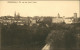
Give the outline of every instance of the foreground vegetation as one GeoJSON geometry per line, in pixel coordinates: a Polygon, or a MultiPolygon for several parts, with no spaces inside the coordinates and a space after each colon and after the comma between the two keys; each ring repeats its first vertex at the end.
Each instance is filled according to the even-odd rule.
{"type": "MultiPolygon", "coordinates": [[[[10,25],[5,26],[7,25],[2,25],[1,28],[2,26],[1,31],[1,43],[2,47],[8,47],[9,46],[13,48],[15,47],[16,48],[22,48],[20,47],[24,48],[28,48],[33,47],[34,48],[38,48],[38,50],[42,50],[40,49],[47,43],[51,43],[55,45],[52,45],[54,47],[55,46],[55,48],[62,48],[66,47],[67,48],[72,48],[73,47],[78,48],[76,47],[80,48],[80,46],[76,44],[80,44],[80,40],[77,39],[79,39],[78,34],[80,34],[80,24],[69,24],[71,25],[65,24],[53,24],[48,27],[44,24],[43,26],[43,24],[37,25],[35,24],[31,26],[27,25],[19,26],[16,24],[14,23],[10,25]]],[[[35,49],[34,49],[32,50],[37,50],[35,49]]],[[[29,48],[28,50],[30,50],[29,48]]]]}

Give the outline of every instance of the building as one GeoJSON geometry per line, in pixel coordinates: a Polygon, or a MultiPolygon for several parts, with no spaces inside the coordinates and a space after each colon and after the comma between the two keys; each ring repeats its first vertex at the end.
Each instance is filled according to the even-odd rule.
{"type": "Polygon", "coordinates": [[[64,22],[64,18],[62,16],[61,18],[59,12],[57,17],[53,17],[52,19],[52,23],[63,23],[64,22]]]}
{"type": "Polygon", "coordinates": [[[53,17],[52,19],[52,23],[63,23],[64,22],[66,24],[78,23],[77,12],[76,14],[75,12],[73,17],[67,17],[65,18],[64,16],[62,17],[61,18],[59,12],[57,17],[53,17]]]}
{"type": "Polygon", "coordinates": [[[5,25],[15,23],[18,25],[24,25],[24,24],[28,25],[39,24],[37,25],[41,24],[45,24],[50,25],[54,23],[64,23],[69,24],[76,23],[80,22],[80,17],[78,20],[77,16],[77,12],[76,14],[75,12],[73,17],[69,17],[65,18],[66,17],[61,17],[59,13],[58,13],[57,17],[49,16],[40,16],[42,17],[37,16],[31,17],[27,16],[29,17],[24,17],[20,16],[19,12],[17,15],[16,13],[16,11],[14,15],[15,16],[8,16],[10,15],[6,16],[1,16],[0,19],[0,23],[3,23],[5,25]]]}
{"type": "Polygon", "coordinates": [[[65,25],[66,24],[72,24],[73,22],[73,17],[66,17],[68,18],[64,18],[65,25]]]}
{"type": "Polygon", "coordinates": [[[77,23],[78,22],[77,13],[74,13],[74,17],[73,15],[74,19],[73,17],[73,23],[77,23]]]}
{"type": "Polygon", "coordinates": [[[13,23],[14,17],[12,16],[2,16],[1,19],[2,17],[2,22],[4,25],[11,24],[13,23]]]}

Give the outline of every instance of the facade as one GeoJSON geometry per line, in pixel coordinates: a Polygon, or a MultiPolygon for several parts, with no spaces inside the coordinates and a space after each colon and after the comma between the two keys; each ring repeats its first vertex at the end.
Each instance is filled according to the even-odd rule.
{"type": "Polygon", "coordinates": [[[64,22],[66,24],[78,23],[77,12],[76,14],[75,12],[73,17],[69,17],[65,18],[66,17],[60,17],[60,16],[59,12],[57,17],[53,17],[52,19],[52,23],[63,23],[64,22]]]}
{"type": "Polygon", "coordinates": [[[65,18],[64,21],[66,24],[72,24],[73,22],[73,18],[65,18]]]}
{"type": "Polygon", "coordinates": [[[59,12],[57,17],[53,17],[52,19],[52,23],[63,23],[64,22],[64,18],[62,16],[61,18],[59,12]]]}
{"type": "Polygon", "coordinates": [[[61,17],[57,18],[58,17],[54,17],[52,20],[52,23],[63,23],[64,21],[65,20],[61,17]]]}
{"type": "Polygon", "coordinates": [[[0,17],[2,18],[2,22],[4,25],[11,24],[13,23],[14,19],[12,16],[2,16],[4,17],[0,17]]]}

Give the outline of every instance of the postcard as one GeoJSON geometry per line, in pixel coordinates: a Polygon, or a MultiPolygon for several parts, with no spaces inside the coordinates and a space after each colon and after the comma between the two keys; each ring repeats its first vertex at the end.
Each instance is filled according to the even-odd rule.
{"type": "Polygon", "coordinates": [[[34,1],[30,0],[18,0],[14,1],[8,0],[3,1],[1,0],[0,3],[0,49],[3,50],[80,50],[80,7],[79,9],[80,1],[78,0],[32,0],[34,1]]]}

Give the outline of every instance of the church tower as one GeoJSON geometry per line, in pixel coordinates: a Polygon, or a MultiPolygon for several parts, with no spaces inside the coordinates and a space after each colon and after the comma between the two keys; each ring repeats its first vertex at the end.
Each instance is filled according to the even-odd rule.
{"type": "Polygon", "coordinates": [[[60,14],[58,12],[58,17],[60,17],[60,14]]]}
{"type": "Polygon", "coordinates": [[[74,13],[74,22],[77,22],[77,13],[74,13]]]}
{"type": "Polygon", "coordinates": [[[14,16],[15,18],[17,16],[15,11],[14,16]]]}
{"type": "Polygon", "coordinates": [[[19,12],[17,15],[18,16],[20,16],[19,12]]]}

